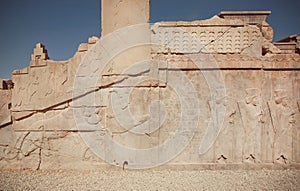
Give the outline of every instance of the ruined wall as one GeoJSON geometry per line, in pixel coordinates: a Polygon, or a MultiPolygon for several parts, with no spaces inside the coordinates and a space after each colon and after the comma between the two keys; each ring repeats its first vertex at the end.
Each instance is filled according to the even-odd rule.
{"type": "Polygon", "coordinates": [[[111,167],[108,163],[121,167],[125,165],[133,168],[148,167],[171,156],[165,167],[183,168],[265,168],[299,168],[300,158],[300,55],[295,51],[283,52],[272,43],[273,29],[264,21],[269,12],[249,13],[223,13],[205,21],[185,22],[160,22],[150,27],[141,25],[136,28],[130,27],[113,34],[113,40],[103,37],[100,40],[96,37],[89,38],[88,42],[80,45],[74,57],[66,61],[57,62],[49,59],[44,45],[39,44],[35,47],[29,67],[13,72],[13,89],[0,90],[1,97],[0,104],[0,169],[93,169],[111,167]],[[140,155],[139,152],[166,144],[170,140],[174,140],[173,145],[154,151],[153,155],[140,155]],[[120,145],[134,149],[133,153],[117,152],[120,145]],[[111,140],[119,145],[108,145],[104,142],[111,140]],[[141,39],[139,34],[145,34],[141,39]],[[251,19],[246,19],[251,14],[251,19]]]}

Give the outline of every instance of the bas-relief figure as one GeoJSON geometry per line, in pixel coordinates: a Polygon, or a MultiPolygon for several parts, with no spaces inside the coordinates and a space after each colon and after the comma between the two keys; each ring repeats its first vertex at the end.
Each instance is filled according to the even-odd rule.
{"type": "MultiPolygon", "coordinates": [[[[82,115],[88,124],[93,125],[102,124],[103,130],[91,133],[111,136],[119,143],[137,148],[148,148],[161,144],[176,132],[180,116],[181,109],[178,95],[170,85],[174,76],[185,74],[195,87],[198,95],[199,108],[201,108],[199,119],[192,119],[191,124],[199,120],[197,130],[189,146],[177,157],[166,165],[194,165],[241,164],[265,167],[264,164],[280,165],[299,168],[300,158],[300,127],[299,122],[300,110],[299,85],[300,77],[299,73],[300,61],[298,36],[291,36],[276,43],[272,43],[273,29],[266,21],[269,11],[258,11],[254,12],[222,12],[218,15],[206,20],[187,22],[159,22],[150,27],[149,38],[155,46],[142,49],[133,48],[115,57],[101,75],[103,85],[94,89],[96,99],[94,105],[81,105],[81,99],[92,99],[92,93],[78,94],[75,103],[72,97],[73,85],[81,61],[92,59],[86,57],[89,51],[94,51],[100,38],[96,37],[89,38],[87,43],[80,44],[74,56],[66,61],[52,61],[48,56],[46,47],[39,42],[34,49],[28,68],[14,71],[11,80],[0,80],[0,168],[11,169],[90,169],[107,165],[84,142],[80,133],[89,134],[89,129],[79,133],[73,114],[75,110],[82,109],[82,115]],[[121,100],[120,104],[126,111],[131,112],[139,123],[137,127],[148,120],[149,132],[139,137],[123,129],[111,104],[111,99],[128,87],[133,87],[133,92],[127,92],[130,101],[121,100]],[[213,101],[209,94],[218,93],[220,87],[209,89],[210,78],[205,78],[206,73],[217,71],[225,77],[225,96],[213,101]],[[160,63],[153,62],[146,71],[129,73],[123,73],[132,64],[128,61],[138,61],[146,58],[158,61],[160,63]],[[205,131],[210,121],[216,138],[209,150],[199,155],[198,150],[205,137],[205,131]],[[157,116],[161,113],[148,113],[152,101],[161,101],[165,103],[164,108],[164,120],[152,121],[148,118],[157,116]],[[134,86],[131,83],[138,79],[142,80],[148,77],[152,79],[134,86]],[[284,76],[281,81],[272,76],[274,72],[284,76]],[[221,119],[221,109],[215,105],[225,107],[224,119],[221,119]],[[295,85],[294,90],[290,86],[289,81],[295,85]],[[156,125],[159,130],[151,132],[156,125]],[[285,75],[289,71],[294,75],[285,75]]],[[[110,33],[127,26],[149,22],[149,0],[133,0],[117,1],[103,0],[102,20],[103,24],[102,38],[110,33]]],[[[92,89],[88,83],[84,91],[92,89]]],[[[86,62],[86,68],[91,67],[90,63],[86,62]]],[[[188,133],[189,127],[187,126],[184,136],[188,133]]],[[[159,106],[155,111],[159,111],[163,106],[159,106]]],[[[105,153],[109,156],[109,148],[105,153]]]]}
{"type": "Polygon", "coordinates": [[[262,114],[261,101],[259,95],[258,89],[252,88],[254,89],[248,89],[246,90],[247,94],[247,96],[244,101],[242,101],[238,102],[239,109],[241,114],[241,119],[242,121],[245,134],[244,137],[243,156],[243,160],[249,162],[260,162],[261,158],[261,140],[262,122],[262,114]]]}
{"type": "Polygon", "coordinates": [[[275,90],[274,101],[269,102],[271,110],[271,115],[274,127],[275,132],[274,143],[274,158],[275,162],[281,162],[286,163],[292,161],[292,155],[293,147],[292,149],[293,139],[293,130],[295,127],[295,112],[293,107],[292,102],[288,95],[286,90],[275,90]]]}

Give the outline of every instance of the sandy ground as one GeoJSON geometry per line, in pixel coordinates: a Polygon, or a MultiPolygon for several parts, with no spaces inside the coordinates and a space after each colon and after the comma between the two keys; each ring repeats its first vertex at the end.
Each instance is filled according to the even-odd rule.
{"type": "Polygon", "coordinates": [[[66,171],[0,171],[0,190],[178,190],[265,190],[300,190],[300,170],[261,170],[257,171],[251,170],[233,171],[229,170],[207,171],[177,171],[173,170],[145,171],[119,171],[115,170],[113,171],[92,172],[66,171]]]}

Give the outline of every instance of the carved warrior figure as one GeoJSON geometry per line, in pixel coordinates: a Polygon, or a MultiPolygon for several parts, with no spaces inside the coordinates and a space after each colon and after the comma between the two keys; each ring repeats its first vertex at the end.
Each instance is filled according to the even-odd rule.
{"type": "Polygon", "coordinates": [[[291,161],[292,157],[292,150],[293,132],[293,128],[295,125],[295,113],[290,103],[291,103],[290,99],[288,96],[287,91],[283,90],[276,90],[275,92],[275,96],[274,101],[272,101],[268,103],[270,108],[272,120],[275,132],[274,143],[274,158],[275,162],[284,163],[291,161]]]}
{"type": "Polygon", "coordinates": [[[234,99],[230,98],[226,98],[226,113],[227,111],[225,118],[222,128],[214,146],[215,154],[215,160],[219,163],[232,163],[240,159],[241,155],[241,153],[237,147],[240,147],[237,140],[239,135],[241,135],[240,132],[239,123],[238,114],[238,107],[234,99]]]}
{"type": "Polygon", "coordinates": [[[261,101],[260,99],[258,89],[252,88],[253,89],[248,89],[246,90],[247,96],[244,101],[242,101],[238,102],[239,110],[240,108],[241,117],[244,129],[244,139],[245,139],[243,147],[244,158],[242,159],[248,162],[260,162],[261,156],[261,146],[262,114],[261,101]]]}

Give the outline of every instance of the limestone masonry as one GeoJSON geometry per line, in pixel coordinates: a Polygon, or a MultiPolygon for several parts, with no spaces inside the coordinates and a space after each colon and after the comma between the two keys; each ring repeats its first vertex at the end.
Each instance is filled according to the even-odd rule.
{"type": "Polygon", "coordinates": [[[270,11],[223,12],[209,19],[189,22],[159,22],[149,26],[150,0],[102,0],[102,37],[89,37],[87,42],[79,45],[78,50],[73,57],[66,61],[54,61],[49,58],[45,46],[39,42],[34,48],[28,68],[13,71],[11,80],[0,79],[0,169],[84,169],[109,168],[111,164],[125,168],[138,168],[141,163],[146,162],[145,167],[160,166],[158,162],[166,160],[161,167],[172,168],[300,168],[300,36],[292,35],[280,41],[273,43],[273,28],[265,21],[270,11]],[[114,146],[94,146],[86,139],[95,136],[95,143],[100,140],[111,140],[121,145],[136,149],[136,156],[131,155],[127,157],[126,152],[114,153],[114,146]],[[176,137],[181,126],[180,137],[172,146],[157,151],[154,158],[138,155],[139,151],[159,147],[176,137]],[[136,45],[122,50],[117,47],[136,41],[136,45]],[[128,119],[122,112],[130,113],[132,118],[128,119]],[[94,100],[90,104],[83,100],[94,100]],[[91,79],[96,79],[94,83],[89,83],[91,79]],[[99,63],[106,58],[107,62],[99,63]],[[102,129],[95,129],[100,125],[102,129]]]}

